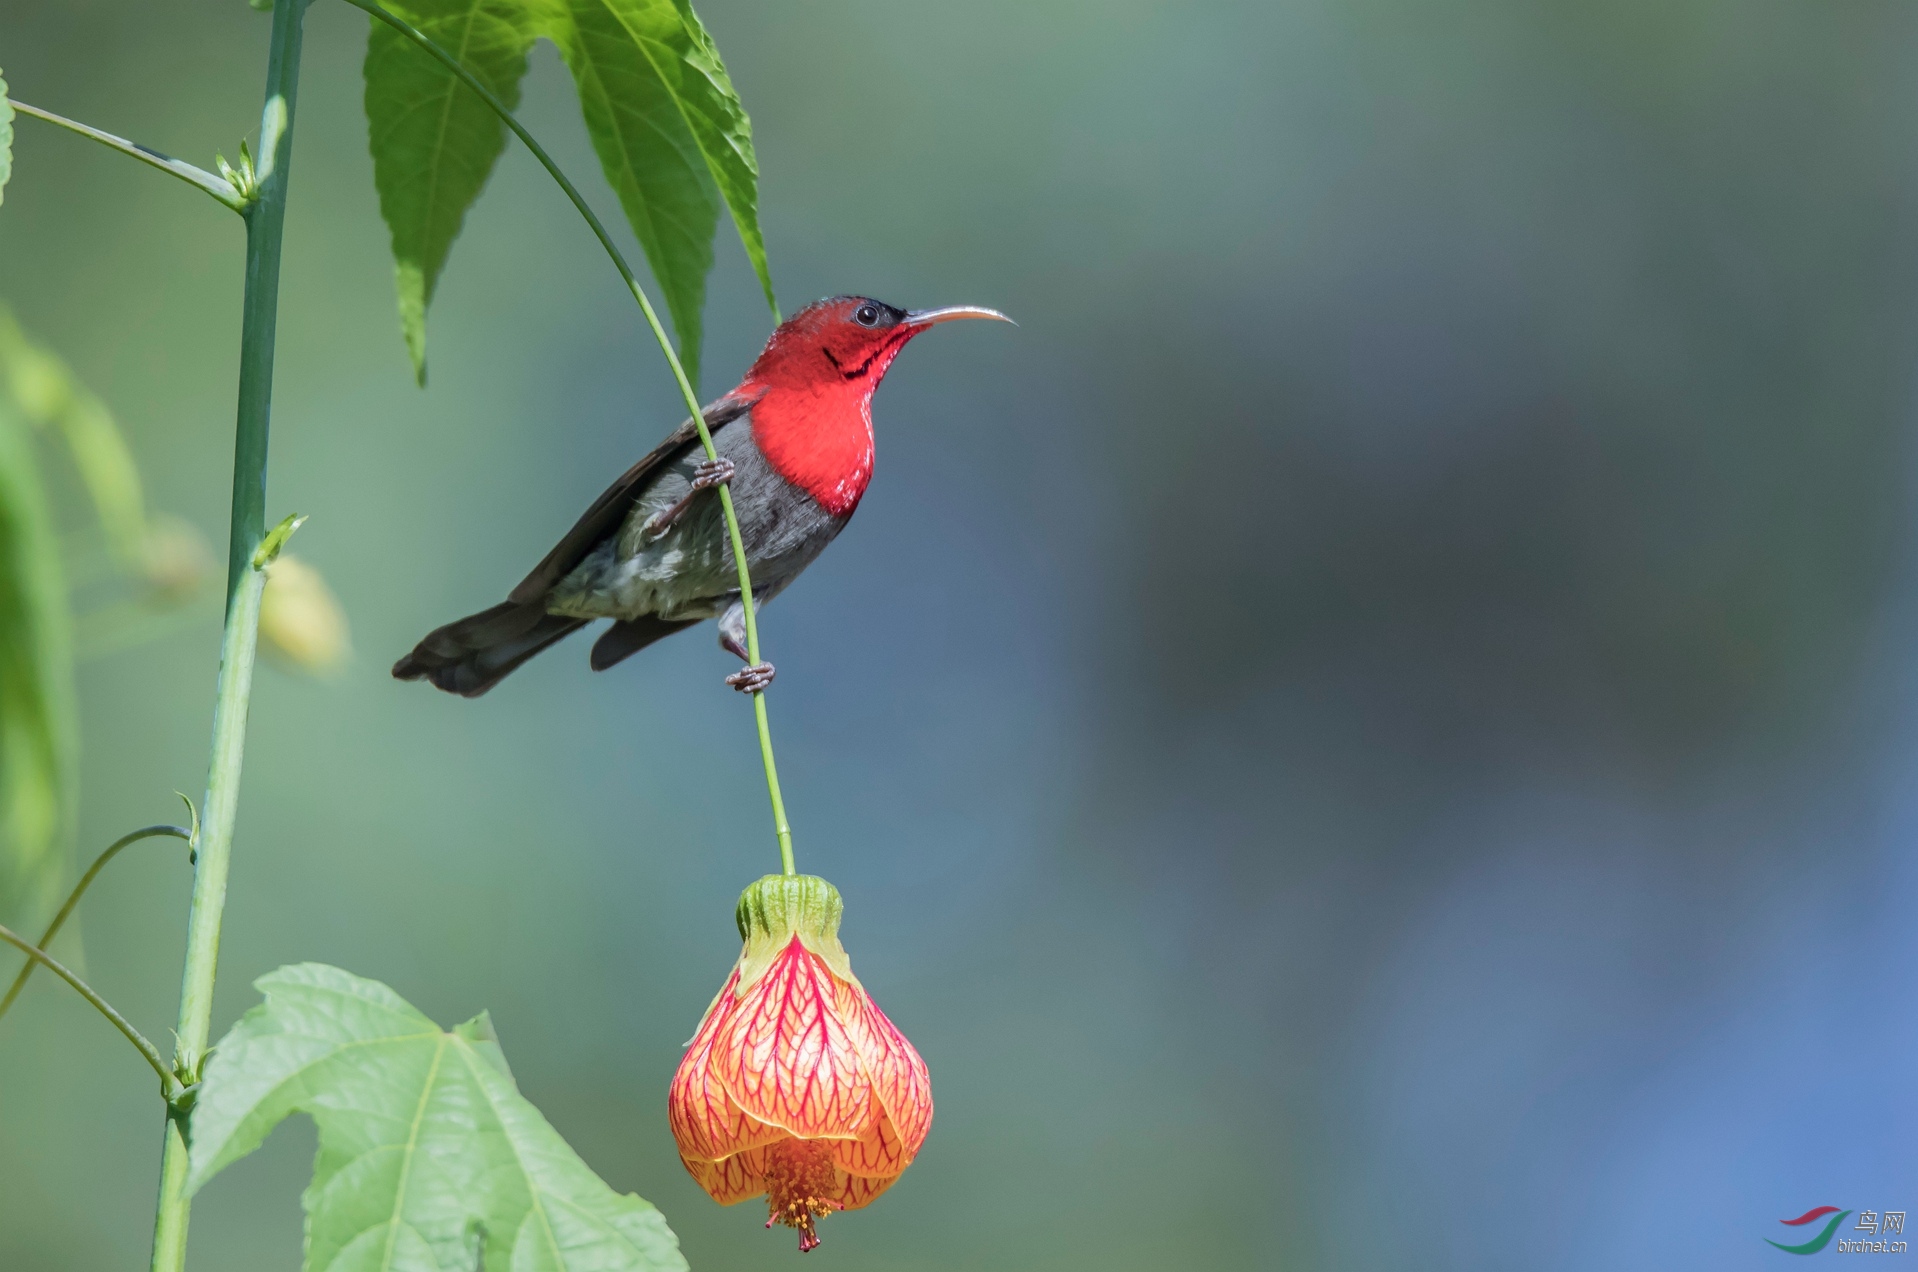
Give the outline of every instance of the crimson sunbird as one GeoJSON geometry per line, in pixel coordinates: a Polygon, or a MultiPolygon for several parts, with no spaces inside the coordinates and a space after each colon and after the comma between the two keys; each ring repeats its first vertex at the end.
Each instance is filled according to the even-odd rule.
{"type": "Polygon", "coordinates": [[[725,680],[743,693],[759,691],[774,678],[771,663],[751,664],[736,566],[718,497],[703,493],[723,483],[731,487],[757,605],[763,605],[792,582],[846,526],[872,478],[874,455],[870,400],[903,345],[938,323],[959,319],[1010,320],[993,309],[965,305],[909,312],[866,297],[838,296],[811,304],[780,325],[738,386],[703,409],[719,458],[707,461],[690,418],[607,489],[529,575],[500,604],[434,630],[392,668],[399,680],[425,679],[444,691],[480,697],[530,657],[598,618],[615,620],[591,648],[590,666],[603,671],[674,631],[717,617],[720,645],[749,665],[725,680]]]}

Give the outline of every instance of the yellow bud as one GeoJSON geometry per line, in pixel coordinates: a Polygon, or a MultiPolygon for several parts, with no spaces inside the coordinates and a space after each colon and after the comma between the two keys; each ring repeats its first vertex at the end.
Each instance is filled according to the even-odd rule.
{"type": "Polygon", "coordinates": [[[261,604],[260,633],[266,650],[284,665],[302,671],[319,675],[336,669],[351,652],[347,620],[338,601],[318,571],[300,559],[283,552],[270,565],[261,604]]]}
{"type": "Polygon", "coordinates": [[[177,518],[157,516],[149,521],[141,550],[141,569],[154,601],[169,606],[180,604],[194,596],[212,575],[217,563],[203,536],[190,524],[177,518]]]}

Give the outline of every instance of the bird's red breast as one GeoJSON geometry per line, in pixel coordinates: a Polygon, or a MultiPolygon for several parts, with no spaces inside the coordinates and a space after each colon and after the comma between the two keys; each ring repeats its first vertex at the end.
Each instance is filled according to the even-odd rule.
{"type": "MultiPolygon", "coordinates": [[[[870,481],[874,462],[874,441],[869,406],[871,394],[854,395],[830,386],[816,389],[769,387],[754,405],[751,416],[754,440],[773,469],[836,517],[848,516],[856,508],[870,481]]],[[[750,393],[757,387],[748,382],[740,390],[750,393]]]]}
{"type": "Polygon", "coordinates": [[[833,516],[846,517],[856,508],[872,477],[874,440],[870,411],[871,397],[900,350],[919,330],[899,324],[872,331],[849,321],[839,310],[853,311],[861,301],[837,299],[807,307],[778,328],[734,394],[753,399],[752,428],[757,445],[775,471],[808,494],[833,516]]]}

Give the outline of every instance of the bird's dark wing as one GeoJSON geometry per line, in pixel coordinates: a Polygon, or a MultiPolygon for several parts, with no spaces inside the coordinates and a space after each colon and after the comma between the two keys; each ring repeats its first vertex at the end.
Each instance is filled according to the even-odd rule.
{"type": "Polygon", "coordinates": [[[617,621],[602,634],[591,649],[590,664],[594,671],[605,670],[660,639],[704,620],[664,620],[652,615],[644,615],[636,619],[617,621]]]}
{"type": "MultiPolygon", "coordinates": [[[[509,595],[510,600],[523,603],[541,600],[605,538],[618,531],[634,502],[660,467],[675,460],[690,446],[697,444],[697,431],[690,417],[600,495],[558,544],[509,595]]],[[[703,414],[709,429],[713,431],[747,413],[757,399],[730,393],[705,407],[703,414]]]]}

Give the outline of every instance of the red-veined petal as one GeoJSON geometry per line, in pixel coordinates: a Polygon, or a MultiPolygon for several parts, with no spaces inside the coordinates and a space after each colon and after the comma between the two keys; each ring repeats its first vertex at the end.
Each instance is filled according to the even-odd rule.
{"type": "Polygon", "coordinates": [[[733,1103],[721,1085],[712,1079],[702,1056],[689,1055],[676,1075],[669,1097],[669,1122],[682,1155],[713,1161],[786,1137],[788,1132],[754,1119],[733,1103]]]}
{"type": "Polygon", "coordinates": [[[838,1178],[844,1180],[844,1185],[834,1199],[840,1210],[854,1210],[864,1207],[889,1188],[895,1181],[897,1176],[878,1178],[848,1175],[840,1171],[838,1178]]]}
{"type": "Polygon", "coordinates": [[[698,1184],[721,1205],[731,1205],[763,1194],[765,1190],[763,1147],[731,1156],[719,1161],[705,1161],[682,1156],[682,1163],[698,1184]]]}
{"type": "Polygon", "coordinates": [[[836,1140],[832,1142],[832,1156],[835,1166],[846,1174],[871,1179],[892,1178],[903,1172],[910,1160],[899,1135],[889,1117],[882,1115],[877,1124],[866,1135],[854,1140],[836,1140]]]}
{"type": "Polygon", "coordinates": [[[912,1160],[928,1133],[934,1111],[928,1069],[918,1052],[860,987],[838,983],[840,1011],[879,1102],[889,1117],[904,1147],[904,1164],[912,1160]]]}
{"type": "Polygon", "coordinates": [[[745,1114],[804,1139],[857,1137],[870,1126],[875,1116],[871,1086],[840,1012],[837,981],[823,962],[794,937],[717,1030],[707,1063],[710,1074],[745,1114]]]}
{"type": "Polygon", "coordinates": [[[711,1078],[709,1063],[714,1038],[736,1009],[734,990],[738,975],[736,969],[698,1029],[675,1075],[669,1093],[669,1123],[682,1155],[711,1162],[782,1136],[784,1132],[754,1120],[729,1099],[723,1087],[711,1078]]]}

